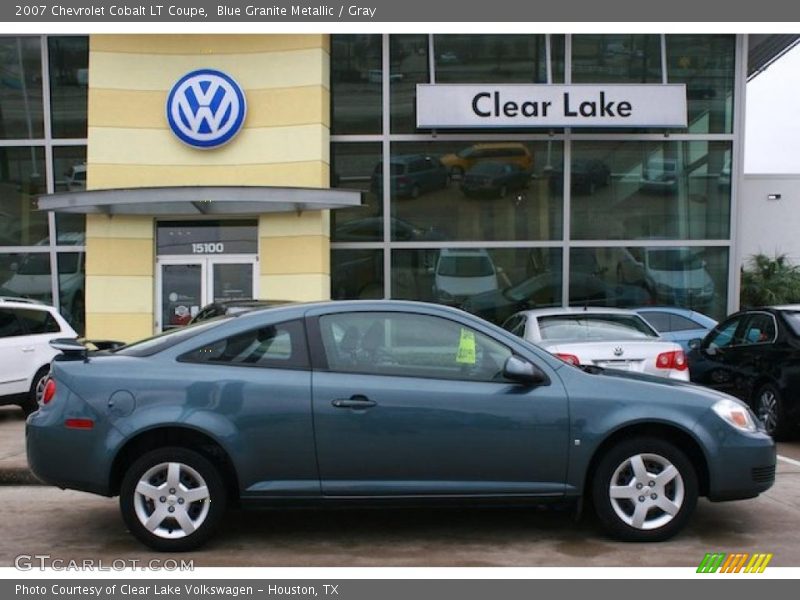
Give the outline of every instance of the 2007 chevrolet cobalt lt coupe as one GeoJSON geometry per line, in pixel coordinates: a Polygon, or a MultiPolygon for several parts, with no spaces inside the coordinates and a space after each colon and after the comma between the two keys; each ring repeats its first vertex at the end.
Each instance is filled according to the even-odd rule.
{"type": "Polygon", "coordinates": [[[370,301],[287,305],[208,321],[108,352],[91,354],[62,342],[66,354],[54,363],[41,408],[26,421],[29,464],[41,480],[62,487],[119,497],[123,517],[131,532],[144,543],[158,550],[188,550],[208,540],[230,502],[251,505],[365,502],[372,504],[406,501],[487,501],[532,503],[588,499],[609,533],[624,540],[657,541],[675,534],[687,521],[700,495],[718,501],[750,498],[769,488],[774,482],[775,446],[743,403],[725,394],[686,383],[591,367],[577,368],[481,319],[447,307],[410,302],[370,301]]]}

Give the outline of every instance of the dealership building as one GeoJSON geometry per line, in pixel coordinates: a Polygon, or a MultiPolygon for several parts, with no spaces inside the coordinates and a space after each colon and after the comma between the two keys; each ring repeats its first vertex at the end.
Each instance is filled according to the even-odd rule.
{"type": "Polygon", "coordinates": [[[0,37],[0,296],[26,296],[55,304],[87,337],[132,340],[185,324],[208,302],[251,297],[301,301],[331,298],[404,298],[453,304],[499,322],[521,308],[562,304],[630,306],[652,304],[685,306],[720,318],[737,308],[744,207],[742,160],[746,82],[795,43],[797,36],[700,34],[504,35],[355,34],[351,35],[117,35],[0,37]]]}

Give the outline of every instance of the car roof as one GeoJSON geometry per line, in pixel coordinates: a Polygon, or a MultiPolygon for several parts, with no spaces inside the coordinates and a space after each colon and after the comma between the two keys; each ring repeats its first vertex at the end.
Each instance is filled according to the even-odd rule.
{"type": "Polygon", "coordinates": [[[638,315],[634,310],[624,309],[609,307],[582,307],[574,306],[572,307],[557,307],[534,309],[523,311],[516,313],[536,318],[543,316],[551,316],[575,314],[605,314],[638,315]]]}
{"type": "Polygon", "coordinates": [[[33,299],[21,297],[0,296],[0,304],[7,305],[17,305],[32,306],[30,305],[39,306],[47,306],[43,302],[33,299]]]}
{"type": "MultiPolygon", "coordinates": [[[[785,305],[778,305],[766,307],[773,310],[782,311],[800,311],[800,304],[787,304],[785,305]]],[[[755,309],[748,309],[751,310],[757,310],[755,309]]]]}
{"type": "Polygon", "coordinates": [[[230,300],[219,300],[213,304],[223,307],[244,306],[269,306],[287,304],[293,302],[289,300],[274,299],[234,299],[230,300]]]}
{"type": "Polygon", "coordinates": [[[716,319],[705,314],[688,308],[672,306],[650,305],[633,308],[632,310],[643,313],[659,312],[663,312],[685,317],[691,320],[700,321],[707,320],[710,324],[711,322],[718,323],[716,319]]]}

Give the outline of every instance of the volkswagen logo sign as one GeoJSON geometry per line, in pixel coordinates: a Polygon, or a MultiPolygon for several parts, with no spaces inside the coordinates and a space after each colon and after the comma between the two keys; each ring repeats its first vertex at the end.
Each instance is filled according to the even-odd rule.
{"type": "Polygon", "coordinates": [[[622,347],[615,347],[613,352],[615,356],[617,356],[618,357],[623,355],[624,351],[622,347]]]}
{"type": "Polygon", "coordinates": [[[193,147],[205,149],[218,147],[228,142],[239,132],[245,119],[246,107],[245,97],[241,87],[227,74],[211,69],[200,69],[188,73],[175,83],[169,93],[166,106],[166,114],[169,125],[174,134],[183,142],[193,147]]]}

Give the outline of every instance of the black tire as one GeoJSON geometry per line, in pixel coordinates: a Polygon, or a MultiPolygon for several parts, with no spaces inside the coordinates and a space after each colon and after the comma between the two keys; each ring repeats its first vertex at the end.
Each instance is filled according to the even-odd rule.
{"type": "Polygon", "coordinates": [[[764,426],[768,434],[776,440],[784,440],[792,430],[785,413],[783,400],[780,392],[777,387],[771,384],[763,384],[757,391],[754,397],[753,404],[753,408],[758,418],[764,426]]]}
{"type": "MultiPolygon", "coordinates": [[[[227,493],[219,468],[200,454],[190,449],[178,447],[167,447],[148,452],[135,461],[126,471],[120,489],[120,507],[123,519],[131,533],[144,544],[157,551],[182,552],[198,548],[213,535],[225,512],[227,501],[227,493]],[[195,475],[199,475],[207,490],[208,496],[205,500],[181,502],[181,489],[175,494],[170,494],[170,489],[165,487],[164,495],[153,499],[138,497],[137,487],[143,477],[154,486],[159,481],[161,466],[174,462],[182,466],[179,481],[189,483],[189,492],[193,482],[198,483],[195,475]],[[157,503],[164,497],[165,510],[181,510],[200,523],[191,533],[186,534],[169,512],[165,514],[159,524],[164,525],[155,533],[146,527],[137,513],[152,516],[157,508],[157,503]],[[165,537],[179,528],[181,537],[165,537]],[[154,472],[153,477],[147,477],[148,472],[154,472]]],[[[169,485],[168,481],[163,481],[164,486],[169,485]]]]}
{"type": "Polygon", "coordinates": [[[640,437],[622,441],[614,446],[603,455],[593,475],[591,486],[592,499],[597,517],[604,528],[612,536],[623,541],[646,542],[663,541],[673,536],[686,524],[696,505],[698,494],[697,478],[695,469],[685,454],[672,444],[655,437],[640,437]],[[634,457],[640,457],[645,468],[647,481],[638,482],[632,468],[634,457]],[[677,470],[677,476],[668,479],[665,486],[658,482],[658,473],[662,472],[669,464],[677,470]],[[624,492],[612,502],[611,489],[612,482],[624,492]],[[665,497],[677,512],[671,514],[661,508],[658,503],[664,504],[665,497]],[[637,527],[636,518],[638,510],[642,512],[643,523],[637,527]]]}
{"type": "Polygon", "coordinates": [[[50,373],[49,365],[39,369],[34,376],[29,392],[25,396],[24,400],[20,404],[20,405],[26,417],[39,409],[39,404],[40,388],[42,391],[50,373]]]}

